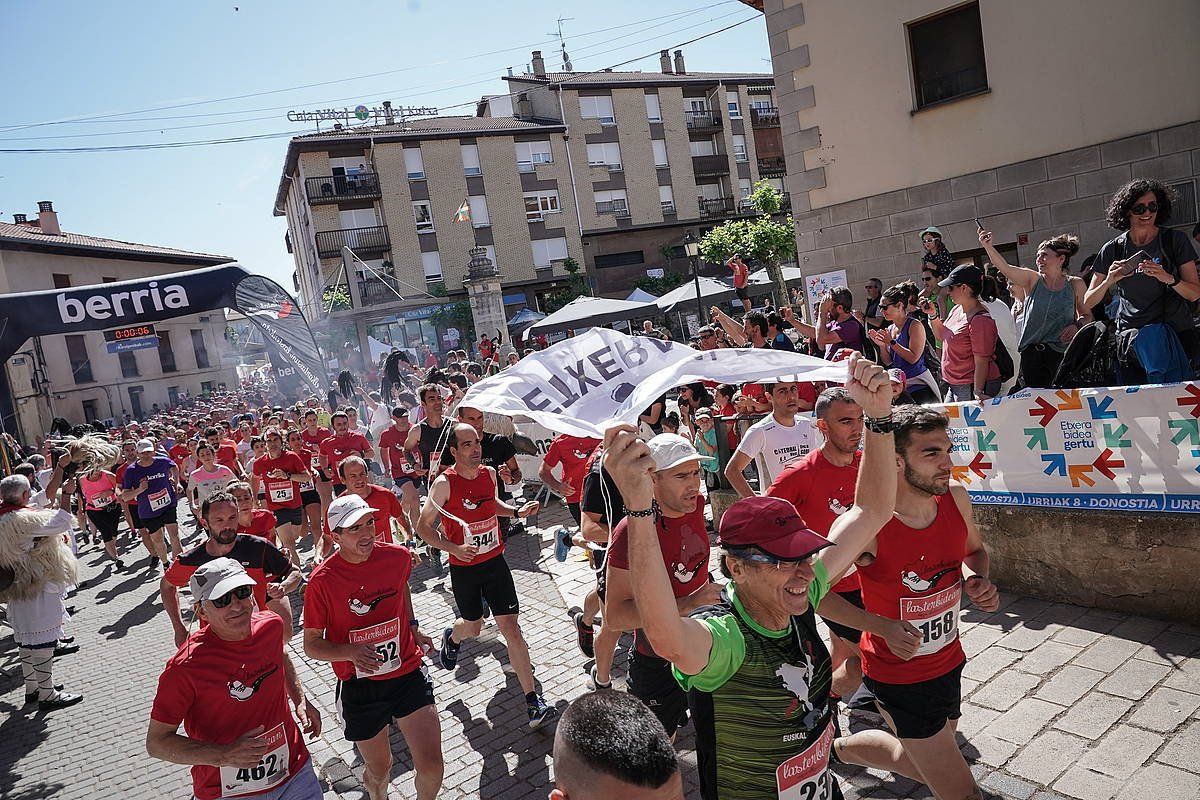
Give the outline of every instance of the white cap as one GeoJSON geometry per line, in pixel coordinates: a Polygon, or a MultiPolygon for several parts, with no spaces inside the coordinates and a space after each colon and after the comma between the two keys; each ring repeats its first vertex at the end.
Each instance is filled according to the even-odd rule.
{"type": "Polygon", "coordinates": [[[202,602],[223,596],[239,586],[253,586],[255,581],[238,561],[227,557],[220,557],[207,562],[198,567],[191,577],[189,584],[194,603],[198,606],[202,602]]]}
{"type": "Polygon", "coordinates": [[[361,497],[357,494],[347,493],[331,502],[327,512],[327,522],[331,530],[347,527],[356,523],[364,517],[376,511],[361,497]]]}
{"type": "Polygon", "coordinates": [[[146,438],[138,441],[136,447],[136,452],[140,454],[146,452],[155,452],[155,445],[153,440],[146,438]]]}
{"type": "Polygon", "coordinates": [[[656,467],[656,471],[666,470],[694,460],[698,461],[702,459],[692,443],[680,435],[671,433],[663,433],[653,437],[647,443],[656,467]]]}

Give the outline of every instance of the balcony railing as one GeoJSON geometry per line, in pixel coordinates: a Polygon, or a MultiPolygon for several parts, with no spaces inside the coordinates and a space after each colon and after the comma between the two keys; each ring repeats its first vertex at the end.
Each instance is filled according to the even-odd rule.
{"type": "Polygon", "coordinates": [[[701,218],[710,218],[730,215],[734,213],[737,207],[737,203],[733,197],[723,197],[711,199],[698,198],[699,208],[701,218]]]}
{"type": "Polygon", "coordinates": [[[362,173],[355,175],[338,175],[305,178],[305,186],[308,199],[311,204],[330,203],[346,200],[377,199],[381,196],[377,174],[372,173],[362,173]]]}
{"type": "Polygon", "coordinates": [[[751,107],[751,119],[752,127],[760,128],[775,127],[779,127],[779,113],[777,107],[751,107]]]}
{"type": "Polygon", "coordinates": [[[596,211],[597,215],[604,215],[611,214],[619,218],[629,217],[630,215],[626,200],[615,200],[611,201],[596,202],[596,211]]]}
{"type": "Polygon", "coordinates": [[[384,225],[351,229],[317,232],[316,237],[318,255],[323,258],[338,257],[343,246],[348,246],[358,254],[386,251],[391,246],[387,229],[384,225]]]}
{"type": "Polygon", "coordinates": [[[723,154],[716,155],[692,156],[694,175],[699,176],[729,175],[730,170],[727,156],[723,154]]]}
{"type": "Polygon", "coordinates": [[[782,177],[786,172],[785,159],[782,157],[757,158],[758,169],[761,177],[765,178],[770,177],[782,177]]]}
{"type": "Polygon", "coordinates": [[[661,202],[661,210],[664,215],[674,215],[677,213],[675,205],[673,201],[661,202]]]}
{"type": "Polygon", "coordinates": [[[360,276],[358,285],[360,298],[363,306],[376,305],[398,301],[403,293],[394,279],[389,276],[364,275],[360,276]]]}
{"type": "Polygon", "coordinates": [[[696,131],[713,130],[721,128],[721,118],[718,112],[714,110],[690,110],[685,112],[687,129],[690,131],[696,131]]]}

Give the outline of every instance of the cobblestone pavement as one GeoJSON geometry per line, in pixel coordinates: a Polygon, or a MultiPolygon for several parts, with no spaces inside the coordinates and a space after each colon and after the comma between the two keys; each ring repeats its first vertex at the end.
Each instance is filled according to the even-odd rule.
{"type": "MultiPolygon", "coordinates": [[[[1104,800],[1115,797],[1200,798],[1200,629],[1008,595],[996,614],[963,611],[960,628],[969,659],[964,672],[963,749],[985,788],[1002,798],[1104,800]]],[[[145,559],[115,575],[92,546],[81,555],[84,584],[74,601],[79,610],[71,626],[82,652],[57,660],[56,677],[86,696],[80,706],[46,715],[24,707],[17,652],[5,627],[0,642],[0,797],[10,800],[189,797],[187,768],[148,759],[143,746],[145,723],[159,669],[173,651],[171,633],[157,597],[158,573],[145,569],[145,559]]],[[[523,699],[494,625],[487,625],[480,639],[464,645],[454,674],[430,665],[442,724],[446,798],[543,798],[550,787],[552,733],[527,731],[523,699]]],[[[539,530],[509,540],[508,556],[522,601],[521,622],[546,699],[560,708],[586,690],[587,663],[577,651],[567,609],[579,605],[592,577],[577,551],[562,565],[551,554],[550,531],[568,517],[560,504],[541,514],[539,530]]],[[[298,634],[291,642],[297,669],[325,719],[325,733],[310,746],[331,800],[363,798],[355,751],[340,736],[333,704],[334,682],[330,665],[305,659],[298,634]]],[[[413,599],[424,630],[435,637],[455,616],[447,582],[422,565],[413,576],[413,599]]],[[[905,779],[853,767],[837,766],[847,798],[929,797],[923,788],[905,779]]],[[[399,734],[394,739],[393,797],[413,797],[411,763],[399,734]]],[[[678,738],[688,798],[697,797],[691,727],[678,738]]],[[[619,654],[613,671],[618,686],[624,686],[624,657],[619,654]]],[[[301,601],[297,594],[292,600],[299,620],[301,601]]],[[[843,725],[873,724],[857,717],[843,725]]]]}

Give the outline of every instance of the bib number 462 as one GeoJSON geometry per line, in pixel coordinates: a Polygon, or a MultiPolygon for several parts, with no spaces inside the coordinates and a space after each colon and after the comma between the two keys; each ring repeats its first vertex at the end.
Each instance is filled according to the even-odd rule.
{"type": "Polygon", "coordinates": [[[259,781],[276,772],[278,768],[277,757],[275,754],[268,754],[255,767],[249,768],[242,768],[237,771],[237,779],[240,781],[259,781]]]}

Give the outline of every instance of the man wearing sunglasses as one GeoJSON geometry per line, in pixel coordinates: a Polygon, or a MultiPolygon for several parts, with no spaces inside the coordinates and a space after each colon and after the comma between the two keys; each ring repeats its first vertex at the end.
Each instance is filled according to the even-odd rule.
{"type": "Polygon", "coordinates": [[[314,737],[321,733],[321,717],[308,701],[284,648],[291,629],[279,616],[268,611],[258,611],[254,599],[255,579],[233,558],[216,558],[198,567],[189,580],[197,614],[206,624],[186,640],[162,672],[152,707],[146,745],[149,756],[174,763],[192,765],[193,795],[200,800],[249,795],[266,800],[320,800],[323,795],[300,730],[314,737]],[[287,707],[290,698],[297,718],[287,707]],[[182,723],[187,735],[177,733],[182,723]]]}

